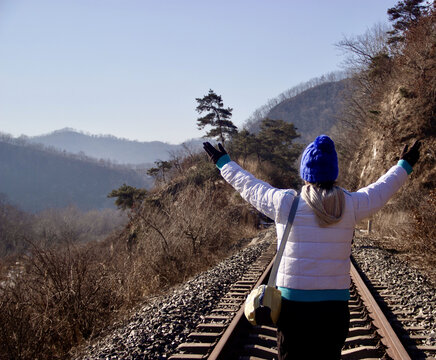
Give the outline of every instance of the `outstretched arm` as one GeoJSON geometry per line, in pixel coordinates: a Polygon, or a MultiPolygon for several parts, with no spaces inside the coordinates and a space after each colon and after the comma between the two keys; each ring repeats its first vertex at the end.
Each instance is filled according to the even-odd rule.
{"type": "Polygon", "coordinates": [[[396,193],[407,180],[407,175],[411,173],[413,167],[419,159],[419,150],[421,145],[421,141],[415,141],[410,150],[406,144],[400,156],[400,161],[374,183],[361,189],[354,193],[352,193],[356,220],[357,222],[373,214],[386,204],[391,197],[396,193]]]}
{"type": "MultiPolygon", "coordinates": [[[[283,219],[279,219],[279,209],[281,209],[281,202],[285,196],[289,196],[293,198],[297,192],[287,192],[281,189],[277,189],[269,184],[258,179],[231,160],[229,156],[220,143],[217,149],[207,142],[202,145],[210,158],[220,170],[223,178],[239,192],[243,199],[247,201],[263,214],[272,219],[279,222],[283,219]]],[[[289,205],[293,202],[290,198],[289,205]]],[[[283,210],[286,212],[286,205],[283,210]]]]}

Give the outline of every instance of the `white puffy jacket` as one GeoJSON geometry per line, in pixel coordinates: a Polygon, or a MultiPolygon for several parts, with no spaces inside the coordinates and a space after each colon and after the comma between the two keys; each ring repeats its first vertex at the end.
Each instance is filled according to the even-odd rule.
{"type": "MultiPolygon", "coordinates": [[[[277,286],[295,289],[307,290],[348,289],[350,285],[350,264],[351,244],[355,224],[379,210],[406,181],[407,173],[403,167],[396,165],[374,183],[355,192],[345,192],[346,203],[343,218],[336,224],[326,227],[318,226],[314,213],[304,200],[300,198],[295,218],[286,246],[277,277],[277,286]]],[[[293,190],[278,189],[258,179],[232,161],[222,166],[221,173],[225,180],[229,183],[240,193],[242,197],[262,213],[276,222],[277,237],[280,241],[284,232],[292,202],[297,193],[293,190]]]]}

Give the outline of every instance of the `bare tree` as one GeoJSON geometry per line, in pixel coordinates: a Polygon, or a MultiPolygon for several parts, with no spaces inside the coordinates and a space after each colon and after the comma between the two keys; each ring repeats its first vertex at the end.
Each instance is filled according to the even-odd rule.
{"type": "Polygon", "coordinates": [[[335,45],[341,51],[346,55],[343,66],[347,71],[353,74],[368,69],[376,57],[383,53],[388,55],[391,53],[387,43],[389,27],[387,25],[379,23],[370,28],[362,35],[350,37],[346,37],[335,45]]]}

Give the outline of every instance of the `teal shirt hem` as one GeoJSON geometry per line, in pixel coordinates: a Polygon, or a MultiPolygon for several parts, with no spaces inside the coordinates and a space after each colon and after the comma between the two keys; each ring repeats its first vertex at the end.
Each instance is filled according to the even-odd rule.
{"type": "Polygon", "coordinates": [[[220,171],[224,165],[231,161],[230,156],[228,154],[224,154],[226,155],[221,156],[218,160],[216,164],[217,167],[220,171]]]}
{"type": "Polygon", "coordinates": [[[398,165],[402,167],[406,170],[407,174],[410,175],[412,173],[413,169],[412,167],[406,160],[402,159],[398,161],[398,165]]]}
{"type": "Polygon", "coordinates": [[[315,290],[306,290],[294,289],[282,287],[277,287],[281,292],[282,298],[293,301],[309,302],[328,301],[348,301],[350,298],[350,294],[349,289],[337,289],[315,290]]]}

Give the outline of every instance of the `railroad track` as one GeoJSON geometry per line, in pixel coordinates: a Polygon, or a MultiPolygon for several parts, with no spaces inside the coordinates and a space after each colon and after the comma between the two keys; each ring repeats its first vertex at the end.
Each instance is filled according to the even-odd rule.
{"type": "MultiPolygon", "coordinates": [[[[170,360],[207,359],[277,359],[276,328],[268,326],[251,326],[245,318],[243,310],[243,304],[248,293],[255,287],[266,282],[273,263],[277,244],[273,243],[259,258],[237,283],[233,285],[214,310],[204,317],[203,321],[197,325],[196,330],[188,336],[189,342],[183,343],[177,348],[177,352],[169,357],[170,360]]],[[[427,347],[419,344],[423,337],[418,333],[425,329],[415,326],[401,326],[398,319],[411,320],[404,317],[399,304],[393,312],[384,305],[392,299],[391,294],[387,293],[383,284],[371,283],[369,279],[362,277],[356,263],[352,261],[351,272],[352,284],[350,288],[351,298],[349,302],[350,314],[350,330],[342,354],[342,359],[346,360],[365,359],[435,359],[436,347],[427,347]],[[371,294],[375,293],[376,298],[371,294]]]]}

